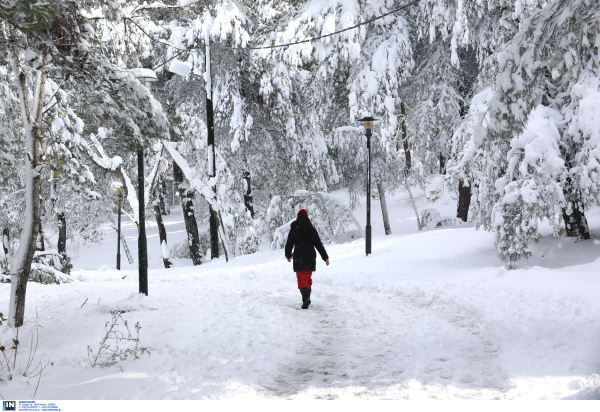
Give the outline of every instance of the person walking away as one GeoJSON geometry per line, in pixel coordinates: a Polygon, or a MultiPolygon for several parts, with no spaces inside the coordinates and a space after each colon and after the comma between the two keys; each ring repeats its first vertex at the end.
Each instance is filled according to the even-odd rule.
{"type": "Polygon", "coordinates": [[[312,274],[316,269],[316,255],[315,248],[317,249],[321,257],[325,262],[328,267],[329,263],[329,258],[317,231],[310,221],[306,210],[303,209],[298,212],[297,220],[292,223],[285,247],[285,255],[289,263],[293,259],[293,269],[296,273],[298,282],[298,288],[302,295],[303,304],[301,309],[307,309],[311,302],[310,298],[312,282],[312,274]]]}

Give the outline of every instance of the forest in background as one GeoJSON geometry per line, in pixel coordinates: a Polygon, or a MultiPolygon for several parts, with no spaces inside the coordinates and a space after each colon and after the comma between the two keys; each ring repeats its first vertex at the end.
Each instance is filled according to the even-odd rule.
{"type": "Polygon", "coordinates": [[[585,209],[598,204],[600,144],[600,1],[524,1],[264,0],[166,1],[146,2],[85,0],[1,1],[0,10],[0,227],[3,231],[2,281],[11,281],[11,319],[22,322],[18,301],[24,303],[28,279],[55,277],[70,270],[65,241],[74,235],[91,242],[100,240],[99,225],[115,213],[118,182],[127,218],[137,222],[140,208],[158,223],[169,210],[165,203],[168,187],[175,188],[183,205],[189,244],[171,251],[166,232],[160,234],[165,268],[173,251],[190,257],[199,265],[211,247],[211,258],[223,253],[229,257],[253,253],[263,241],[279,248],[298,205],[308,205],[316,227],[326,242],[335,242],[353,220],[351,210],[366,191],[366,139],[358,119],[370,115],[381,120],[375,129],[372,146],[372,191],[381,198],[403,186],[421,185],[433,174],[444,175],[444,188],[457,198],[457,218],[494,233],[498,254],[508,267],[531,254],[528,245],[540,239],[538,224],[549,221],[556,235],[589,239],[585,209]],[[42,224],[59,233],[55,254],[40,254],[42,224]],[[210,218],[218,241],[195,228],[196,218],[210,218]],[[327,195],[340,187],[349,190],[350,209],[327,195]],[[138,159],[143,159],[145,196],[139,193],[138,159]]]}

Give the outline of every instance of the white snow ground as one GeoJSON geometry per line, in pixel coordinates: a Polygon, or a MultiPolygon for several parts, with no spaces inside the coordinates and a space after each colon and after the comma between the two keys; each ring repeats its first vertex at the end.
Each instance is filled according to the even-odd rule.
{"type": "MultiPolygon", "coordinates": [[[[27,284],[26,325],[20,330],[20,361],[25,365],[35,324],[40,325],[36,359],[53,362],[43,371],[36,399],[217,399],[222,398],[361,399],[558,399],[568,397],[598,397],[600,390],[600,299],[600,241],[600,208],[587,211],[593,241],[554,240],[546,236],[534,249],[536,256],[508,272],[496,256],[492,234],[466,226],[417,232],[414,214],[404,193],[388,197],[393,235],[384,237],[378,200],[373,202],[373,255],[365,257],[363,239],[326,247],[332,260],[329,268],[319,261],[314,280],[310,310],[301,310],[294,272],[280,250],[260,252],[225,263],[224,258],[195,268],[183,259],[176,262],[176,268],[162,270],[157,229],[148,231],[150,262],[148,298],[138,295],[137,271],[122,256],[124,271],[114,270],[116,235],[108,231],[102,244],[80,246],[72,284],[56,285],[27,284]],[[120,367],[91,368],[87,356],[88,345],[96,349],[113,310],[121,310],[131,326],[139,320],[141,344],[153,349],[151,355],[122,361],[120,367]]],[[[38,383],[15,374],[13,381],[0,383],[0,393],[4,398],[31,399],[38,383]]],[[[186,236],[180,213],[165,217],[170,244],[186,236]]],[[[430,205],[417,188],[419,207],[435,207],[445,217],[455,214],[456,203],[448,197],[430,205]]],[[[137,259],[137,233],[132,224],[124,224],[130,249],[137,259]]],[[[10,285],[0,283],[0,312],[7,314],[10,285]]],[[[6,345],[14,333],[5,323],[0,328],[0,344],[6,345]]],[[[364,223],[364,198],[355,216],[364,223]]],[[[347,202],[345,193],[335,194],[347,202]]]]}

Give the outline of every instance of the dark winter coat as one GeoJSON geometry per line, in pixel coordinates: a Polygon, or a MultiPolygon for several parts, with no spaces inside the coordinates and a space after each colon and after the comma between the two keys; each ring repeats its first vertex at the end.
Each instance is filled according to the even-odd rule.
{"type": "Polygon", "coordinates": [[[329,259],[324,247],[316,230],[308,218],[302,217],[292,223],[285,248],[285,255],[287,259],[293,258],[293,271],[316,271],[316,255],[315,248],[318,250],[321,257],[324,261],[329,259]]]}

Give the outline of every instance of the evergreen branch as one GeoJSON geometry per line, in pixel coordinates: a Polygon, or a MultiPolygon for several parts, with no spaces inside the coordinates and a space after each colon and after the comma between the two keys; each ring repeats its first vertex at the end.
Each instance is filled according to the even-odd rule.
{"type": "MultiPolygon", "coordinates": [[[[329,34],[289,43],[278,45],[255,47],[229,47],[216,44],[210,46],[223,49],[238,50],[262,50],[280,48],[306,43],[333,36],[362,26],[391,15],[420,2],[420,0],[413,0],[413,1],[398,8],[383,14],[364,21],[358,24],[329,34]]],[[[164,44],[177,50],[184,51],[200,50],[203,48],[193,47],[183,49],[172,45],[164,41],[158,40],[151,36],[134,21],[129,17],[124,19],[132,22],[141,30],[143,34],[147,36],[156,42],[164,44]]],[[[180,7],[171,6],[168,8],[178,8],[180,7]]]]}

